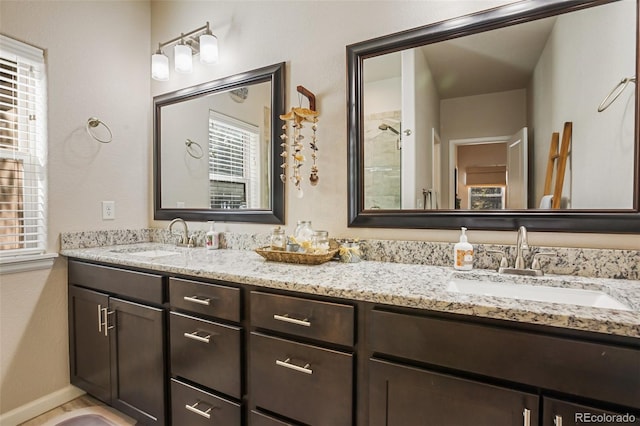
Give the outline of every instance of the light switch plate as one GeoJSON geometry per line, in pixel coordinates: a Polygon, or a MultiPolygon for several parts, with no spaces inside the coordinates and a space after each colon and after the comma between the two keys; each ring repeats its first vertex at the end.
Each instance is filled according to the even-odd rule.
{"type": "Polygon", "coordinates": [[[111,220],[115,219],[115,202],[113,201],[102,201],[102,219],[105,220],[111,220]]]}

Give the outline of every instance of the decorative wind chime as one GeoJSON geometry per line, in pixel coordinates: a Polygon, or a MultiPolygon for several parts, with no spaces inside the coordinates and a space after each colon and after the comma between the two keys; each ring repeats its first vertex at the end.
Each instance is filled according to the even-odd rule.
{"type": "Polygon", "coordinates": [[[294,107],[286,114],[280,115],[280,119],[286,122],[282,127],[281,141],[282,153],[280,154],[283,159],[282,167],[282,172],[280,177],[284,184],[288,177],[287,173],[289,152],[287,148],[291,148],[292,166],[292,175],[290,178],[297,190],[296,194],[298,198],[302,198],[304,194],[301,186],[302,180],[301,173],[301,169],[306,159],[303,153],[304,147],[303,141],[305,138],[301,130],[305,128],[305,123],[311,123],[311,127],[312,133],[309,145],[312,152],[311,157],[313,162],[310,173],[309,181],[312,186],[316,186],[319,180],[317,163],[317,142],[316,133],[319,113],[315,109],[315,95],[302,86],[297,86],[297,91],[302,95],[308,98],[309,102],[309,108],[294,107]],[[289,122],[292,122],[293,134],[289,144],[288,130],[289,122]]]}

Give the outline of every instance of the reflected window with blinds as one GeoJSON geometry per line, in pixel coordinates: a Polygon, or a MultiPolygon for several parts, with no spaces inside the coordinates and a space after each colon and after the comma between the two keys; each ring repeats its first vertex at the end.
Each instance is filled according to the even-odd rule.
{"type": "Polygon", "coordinates": [[[259,127],[214,111],[210,111],[209,122],[209,192],[210,205],[211,209],[253,209],[260,208],[259,155],[259,127]]]}
{"type": "Polygon", "coordinates": [[[14,256],[24,254],[39,254],[44,252],[46,247],[46,96],[44,59],[42,50],[0,35],[0,256],[14,256]]]}

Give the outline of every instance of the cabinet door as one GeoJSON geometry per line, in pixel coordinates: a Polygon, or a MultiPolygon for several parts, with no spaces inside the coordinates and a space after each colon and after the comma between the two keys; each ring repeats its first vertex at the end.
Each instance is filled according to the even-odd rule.
{"type": "Polygon", "coordinates": [[[440,374],[378,360],[370,360],[370,382],[369,425],[374,426],[464,426],[468,425],[481,426],[532,426],[538,424],[538,396],[440,374]]]}
{"type": "Polygon", "coordinates": [[[577,426],[587,424],[595,424],[605,426],[609,426],[625,424],[640,426],[640,413],[627,411],[617,413],[600,409],[593,407],[576,404],[565,401],[545,397],[543,400],[543,426],[577,426]]]}
{"type": "Polygon", "coordinates": [[[109,325],[114,326],[110,331],[111,345],[112,396],[112,406],[117,409],[147,425],[154,424],[165,425],[165,399],[166,391],[164,323],[165,322],[163,310],[118,299],[111,297],[109,325]]]}
{"type": "Polygon", "coordinates": [[[109,340],[104,322],[109,301],[107,295],[75,286],[69,286],[68,306],[69,312],[70,382],[106,403],[111,403],[111,386],[109,340]]]}

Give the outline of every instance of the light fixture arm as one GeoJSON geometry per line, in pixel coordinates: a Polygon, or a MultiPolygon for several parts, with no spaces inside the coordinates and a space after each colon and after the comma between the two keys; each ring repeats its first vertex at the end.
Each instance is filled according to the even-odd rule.
{"type": "MultiPolygon", "coordinates": [[[[174,38],[168,41],[159,44],[158,50],[161,51],[165,47],[177,42],[187,39],[189,43],[188,44],[192,45],[195,39],[188,40],[190,36],[191,37],[201,32],[205,34],[211,34],[210,25],[208,20],[205,25],[187,33],[181,33],[181,35],[174,38]]],[[[199,50],[197,47],[191,46],[194,50],[194,55],[199,50]]]]}

